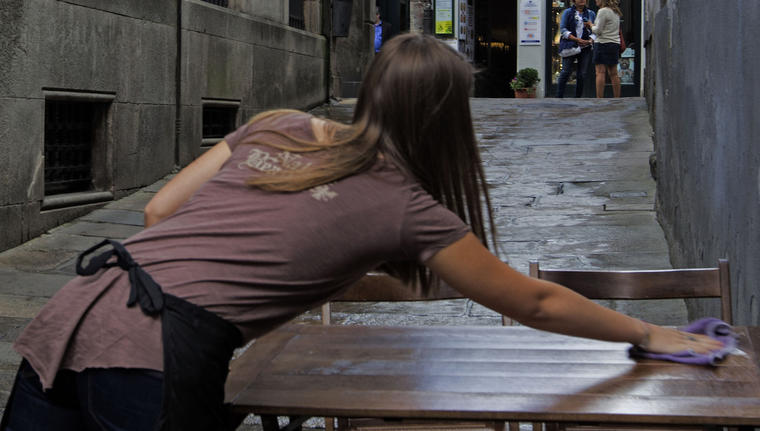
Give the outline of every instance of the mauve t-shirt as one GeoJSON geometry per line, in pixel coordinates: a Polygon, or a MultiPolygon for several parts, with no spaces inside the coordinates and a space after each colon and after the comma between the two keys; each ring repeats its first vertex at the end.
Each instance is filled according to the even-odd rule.
{"type": "MultiPolygon", "coordinates": [[[[305,153],[295,153],[240,141],[253,135],[260,140],[282,140],[277,134],[261,130],[276,130],[304,139],[313,139],[310,114],[295,112],[245,125],[224,138],[233,153],[217,173],[172,215],[123,242],[130,253],[166,292],[200,305],[238,326],[246,341],[255,338],[298,315],[330,299],[385,261],[413,261],[423,263],[441,249],[462,238],[469,230],[460,218],[435,201],[421,186],[389,163],[379,160],[370,170],[327,184],[294,193],[268,192],[245,185],[246,178],[284,169],[294,169],[319,162],[305,153]]],[[[138,307],[126,307],[130,288],[127,273],[118,268],[109,268],[88,277],[77,277],[65,285],[47,304],[19,337],[13,347],[35,367],[45,388],[51,387],[57,369],[123,367],[162,370],[161,319],[144,315],[138,307]]]]}

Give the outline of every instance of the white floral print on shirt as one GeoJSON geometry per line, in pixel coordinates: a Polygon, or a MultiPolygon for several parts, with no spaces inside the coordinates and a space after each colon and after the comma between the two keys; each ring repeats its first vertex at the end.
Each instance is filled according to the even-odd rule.
{"type": "MultiPolygon", "coordinates": [[[[280,152],[273,155],[267,151],[256,148],[252,148],[249,153],[246,160],[238,164],[238,169],[249,168],[265,173],[277,173],[284,169],[289,170],[295,170],[309,167],[311,163],[305,161],[301,155],[285,151],[280,152]]],[[[331,189],[330,184],[324,184],[309,189],[311,196],[318,201],[326,202],[331,200],[338,196],[338,193],[331,189]]]]}
{"type": "Polygon", "coordinates": [[[330,184],[323,184],[309,189],[313,198],[319,201],[327,202],[333,199],[338,196],[338,193],[334,191],[330,188],[330,184]]]}
{"type": "Polygon", "coordinates": [[[310,166],[310,163],[304,161],[302,156],[298,154],[294,154],[287,151],[283,151],[278,153],[273,156],[269,152],[256,148],[250,150],[246,160],[239,163],[238,168],[247,167],[265,173],[273,173],[282,171],[282,169],[293,170],[301,169],[310,166]]]}

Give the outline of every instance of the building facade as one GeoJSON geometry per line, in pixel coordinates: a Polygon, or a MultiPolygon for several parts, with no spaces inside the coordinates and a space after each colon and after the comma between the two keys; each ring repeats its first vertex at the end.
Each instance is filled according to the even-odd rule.
{"type": "Polygon", "coordinates": [[[252,115],[271,108],[309,108],[329,99],[337,64],[341,62],[360,74],[371,55],[369,19],[371,0],[355,1],[357,17],[348,23],[356,42],[346,48],[342,39],[332,34],[331,0],[197,0],[104,2],[97,0],[5,0],[0,3],[0,174],[4,186],[0,191],[0,250],[15,246],[55,226],[149,184],[190,161],[252,115]],[[355,45],[364,52],[348,52],[355,45]]]}
{"type": "MultiPolygon", "coordinates": [[[[692,267],[715,266],[719,258],[729,258],[735,323],[746,325],[760,324],[760,215],[760,82],[756,77],[760,64],[760,51],[756,43],[755,25],[760,19],[760,3],[751,1],[720,2],[718,9],[711,9],[715,4],[707,1],[663,0],[646,2],[645,44],[647,52],[646,95],[653,125],[656,156],[658,217],[667,237],[673,267],[692,267]],[[709,7],[715,27],[708,33],[693,30],[705,21],[704,13],[709,7]]],[[[719,315],[717,304],[708,301],[690,300],[687,305],[695,315],[719,315]]]]}
{"type": "MultiPolygon", "coordinates": [[[[513,97],[513,93],[508,84],[520,68],[530,67],[537,69],[542,80],[537,90],[537,97],[553,97],[556,93],[557,81],[561,67],[561,59],[558,54],[559,34],[559,19],[562,12],[572,4],[568,0],[410,0],[409,30],[434,34],[457,49],[475,65],[479,71],[476,81],[475,97],[513,97]]],[[[640,96],[643,84],[642,77],[644,50],[640,43],[643,29],[642,0],[621,0],[620,4],[623,14],[621,25],[628,49],[623,53],[619,67],[623,88],[623,96],[640,96]]],[[[595,97],[593,65],[585,84],[584,97],[595,97]]],[[[567,94],[574,94],[575,80],[573,75],[568,83],[567,94]]],[[[595,0],[588,0],[588,5],[593,11],[598,9],[595,0]]],[[[379,5],[390,0],[377,0],[379,5]]]]}

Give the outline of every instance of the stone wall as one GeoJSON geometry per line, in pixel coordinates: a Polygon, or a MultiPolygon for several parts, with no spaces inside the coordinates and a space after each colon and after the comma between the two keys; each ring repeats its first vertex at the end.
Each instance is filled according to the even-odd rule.
{"type": "Polygon", "coordinates": [[[426,31],[425,26],[425,10],[432,10],[433,6],[432,0],[410,0],[410,32],[423,33],[426,31]]]}
{"type": "Polygon", "coordinates": [[[331,55],[333,59],[331,63],[331,73],[332,77],[331,94],[339,98],[351,98],[356,97],[367,66],[374,56],[374,29],[375,11],[374,0],[353,1],[351,9],[351,18],[348,36],[332,37],[331,55]]]}
{"type": "Polygon", "coordinates": [[[202,138],[202,105],[211,101],[231,101],[239,104],[239,123],[264,110],[278,107],[307,108],[326,101],[325,76],[325,38],[316,34],[291,28],[286,25],[215,7],[196,0],[184,1],[182,48],[182,64],[182,135],[180,141],[180,163],[185,165],[203,151],[200,145],[202,138]]]}
{"type": "Polygon", "coordinates": [[[286,25],[288,24],[288,1],[254,0],[229,0],[228,5],[229,8],[261,19],[274,21],[286,25]]]}
{"type": "MultiPolygon", "coordinates": [[[[754,30],[760,18],[760,8],[754,0],[715,3],[704,0],[666,0],[647,3],[645,38],[647,45],[647,93],[655,134],[658,213],[670,245],[673,267],[715,266],[718,258],[726,257],[730,259],[735,322],[741,324],[760,324],[760,213],[760,80],[756,79],[760,65],[760,51],[754,30]]],[[[690,300],[689,309],[692,315],[719,315],[717,304],[690,300]]]]}
{"type": "Polygon", "coordinates": [[[183,166],[202,151],[201,108],[209,100],[229,102],[238,105],[237,124],[260,111],[276,107],[307,108],[321,103],[327,98],[325,61],[327,45],[323,35],[290,28],[280,0],[232,0],[233,4],[261,5],[245,10],[226,9],[196,0],[182,0],[181,73],[177,80],[177,1],[25,0],[5,0],[0,3],[0,177],[0,250],[15,246],[63,222],[92,210],[105,200],[119,198],[168,174],[177,163],[183,166]],[[56,99],[94,102],[103,112],[97,134],[104,145],[92,167],[99,179],[97,189],[77,196],[49,198],[44,189],[45,102],[56,99]],[[176,95],[179,84],[181,115],[179,142],[175,140],[176,95]],[[254,16],[261,10],[264,17],[254,16]]]}

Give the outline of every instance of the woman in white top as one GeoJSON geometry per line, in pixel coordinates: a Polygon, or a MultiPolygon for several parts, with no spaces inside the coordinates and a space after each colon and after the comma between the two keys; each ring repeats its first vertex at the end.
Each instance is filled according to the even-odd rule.
{"type": "Polygon", "coordinates": [[[596,79],[596,92],[597,98],[603,98],[606,81],[606,75],[609,75],[614,97],[621,97],[621,85],[617,70],[618,61],[620,52],[620,20],[622,13],[618,4],[620,0],[598,0],[597,2],[600,7],[595,21],[592,30],[597,36],[594,47],[593,61],[595,65],[596,79]]]}

